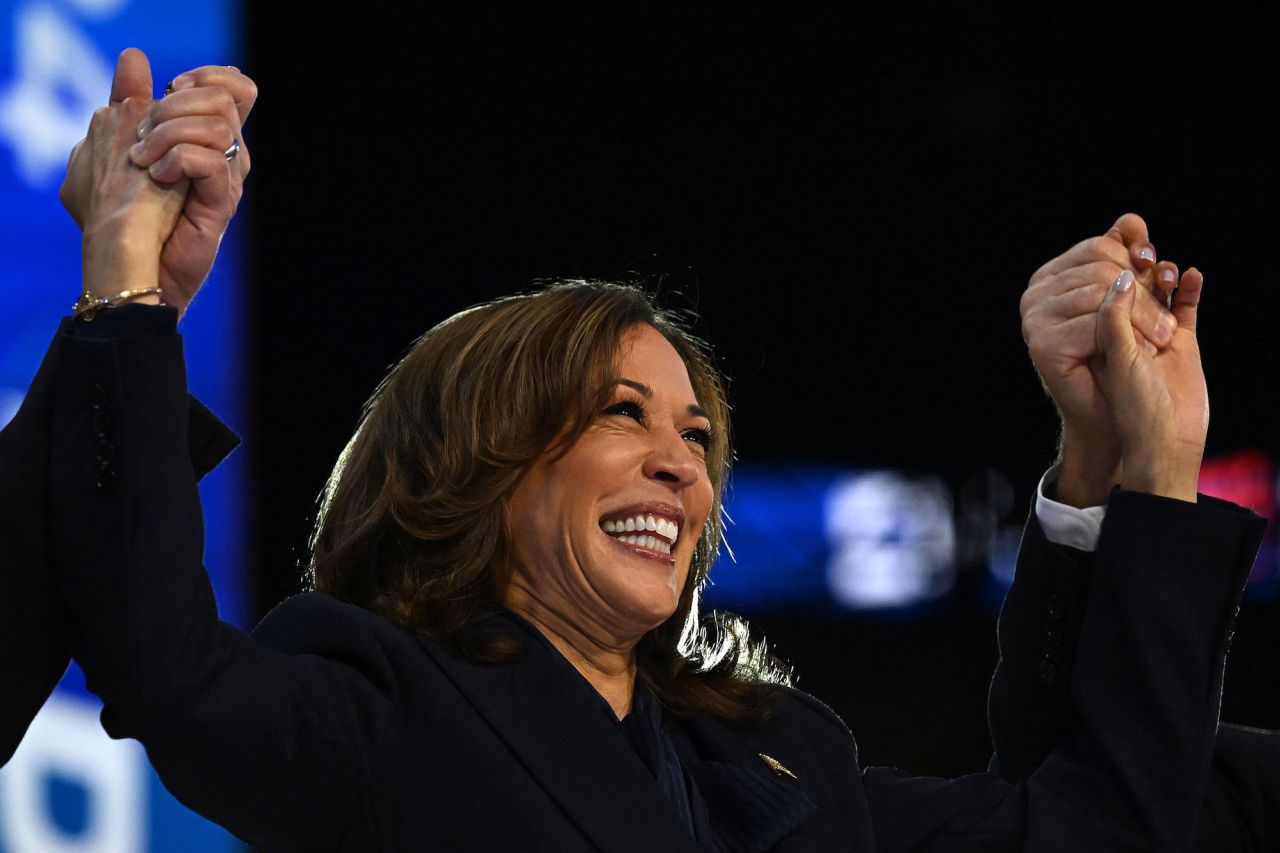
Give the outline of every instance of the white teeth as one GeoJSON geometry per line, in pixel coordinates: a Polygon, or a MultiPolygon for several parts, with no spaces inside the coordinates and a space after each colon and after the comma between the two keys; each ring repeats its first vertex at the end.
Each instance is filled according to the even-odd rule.
{"type": "Polygon", "coordinates": [[[604,532],[614,535],[621,541],[667,554],[671,553],[672,545],[679,536],[679,523],[649,514],[619,519],[610,519],[602,522],[601,527],[604,532]],[[641,535],[625,535],[633,532],[641,535]],[[657,535],[645,535],[651,533],[657,535]]]}
{"type": "Polygon", "coordinates": [[[618,541],[668,555],[671,553],[671,543],[658,536],[629,534],[622,530],[623,523],[619,521],[616,525],[618,530],[610,531],[618,541]]]}

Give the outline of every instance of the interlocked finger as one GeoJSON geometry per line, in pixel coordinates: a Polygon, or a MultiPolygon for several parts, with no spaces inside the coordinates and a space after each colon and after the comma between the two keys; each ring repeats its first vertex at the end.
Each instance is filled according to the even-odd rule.
{"type": "Polygon", "coordinates": [[[167,148],[179,142],[191,142],[215,147],[225,154],[235,143],[239,142],[239,152],[232,160],[236,165],[234,173],[238,179],[243,180],[251,169],[251,162],[241,129],[241,119],[231,93],[220,88],[206,87],[179,91],[155,103],[138,128],[139,137],[146,145],[138,149],[154,162],[164,155],[167,148]],[[202,133],[189,139],[181,136],[192,125],[182,120],[196,117],[211,118],[221,122],[231,135],[202,133]],[[180,122],[166,134],[161,133],[167,126],[180,122]],[[160,140],[152,139],[158,135],[160,140]]]}
{"type": "Polygon", "coordinates": [[[172,148],[151,166],[149,170],[153,178],[163,183],[172,183],[185,177],[193,180],[193,189],[204,206],[226,211],[228,217],[235,207],[239,197],[238,182],[233,182],[231,169],[222,152],[200,145],[181,143],[172,148]]]}
{"type": "MultiPolygon", "coordinates": [[[[1050,327],[1063,324],[1081,317],[1091,317],[1099,310],[1112,284],[1095,280],[1046,300],[1031,312],[1032,316],[1028,318],[1033,329],[1038,322],[1050,327]]],[[[1167,344],[1178,325],[1177,319],[1165,306],[1159,297],[1144,287],[1139,287],[1132,315],[1135,330],[1144,338],[1160,346],[1167,344]]]]}
{"type": "Polygon", "coordinates": [[[1101,261],[1109,261],[1122,267],[1130,263],[1129,253],[1124,244],[1117,239],[1104,235],[1088,238],[1076,244],[1062,254],[1043,265],[1032,277],[1032,281],[1059,274],[1074,268],[1101,261]]]}
{"type": "MultiPolygon", "coordinates": [[[[1061,295],[1084,287],[1088,287],[1100,282],[1109,283],[1115,279],[1124,268],[1123,261],[1106,259],[1093,261],[1065,269],[1043,280],[1040,286],[1044,287],[1048,294],[1061,295]]],[[[1101,303],[1100,296],[1097,304],[1101,303]]]]}
{"type": "Polygon", "coordinates": [[[175,118],[159,124],[143,140],[136,143],[130,150],[130,157],[136,165],[146,168],[158,160],[177,144],[193,144],[225,152],[236,140],[236,134],[223,117],[198,115],[175,118]]]}
{"type": "Polygon", "coordinates": [[[201,115],[222,117],[229,126],[239,129],[243,123],[232,96],[227,90],[212,87],[203,87],[174,93],[154,103],[147,118],[139,128],[139,138],[144,138],[165,122],[185,116],[201,115]]]}
{"type": "Polygon", "coordinates": [[[174,94],[178,94],[183,91],[209,87],[214,87],[228,92],[231,96],[241,123],[247,119],[256,101],[258,91],[254,81],[232,66],[203,66],[176,76],[169,86],[173,87],[166,94],[165,101],[174,94]]]}

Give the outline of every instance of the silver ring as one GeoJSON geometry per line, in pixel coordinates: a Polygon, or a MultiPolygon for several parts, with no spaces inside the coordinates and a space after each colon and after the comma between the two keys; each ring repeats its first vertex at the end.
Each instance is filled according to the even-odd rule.
{"type": "Polygon", "coordinates": [[[237,138],[224,153],[224,156],[227,162],[229,162],[235,159],[241,150],[241,144],[237,138]]]}

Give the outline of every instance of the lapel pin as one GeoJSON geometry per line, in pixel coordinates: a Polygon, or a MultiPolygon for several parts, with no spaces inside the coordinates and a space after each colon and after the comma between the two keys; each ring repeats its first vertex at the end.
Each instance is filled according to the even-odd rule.
{"type": "Polygon", "coordinates": [[[791,771],[774,758],[766,754],[760,753],[759,756],[763,762],[779,775],[785,775],[797,781],[798,777],[791,771]]]}

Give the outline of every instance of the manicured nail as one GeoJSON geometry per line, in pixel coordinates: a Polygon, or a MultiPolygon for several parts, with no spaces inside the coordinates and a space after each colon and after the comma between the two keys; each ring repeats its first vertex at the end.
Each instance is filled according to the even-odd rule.
{"type": "Polygon", "coordinates": [[[1158,341],[1165,344],[1170,339],[1172,332],[1172,326],[1167,318],[1162,317],[1157,323],[1155,330],[1155,334],[1158,341]]]}
{"type": "Polygon", "coordinates": [[[172,80],[170,86],[173,91],[177,91],[192,88],[195,84],[194,79],[188,75],[179,75],[172,80]]]}
{"type": "Polygon", "coordinates": [[[1134,281],[1134,275],[1132,271],[1126,269],[1120,273],[1114,283],[1113,287],[1120,292],[1124,292],[1130,289],[1134,281]]]}
{"type": "Polygon", "coordinates": [[[1171,268],[1167,268],[1162,270],[1159,276],[1161,282],[1167,284],[1173,285],[1177,283],[1177,273],[1175,269],[1171,268]]]}
{"type": "Polygon", "coordinates": [[[1156,257],[1153,247],[1149,245],[1142,248],[1139,253],[1140,258],[1149,262],[1154,262],[1156,257]]]}
{"type": "Polygon", "coordinates": [[[137,129],[137,138],[142,141],[152,131],[152,123],[149,115],[142,120],[137,129]]]}

